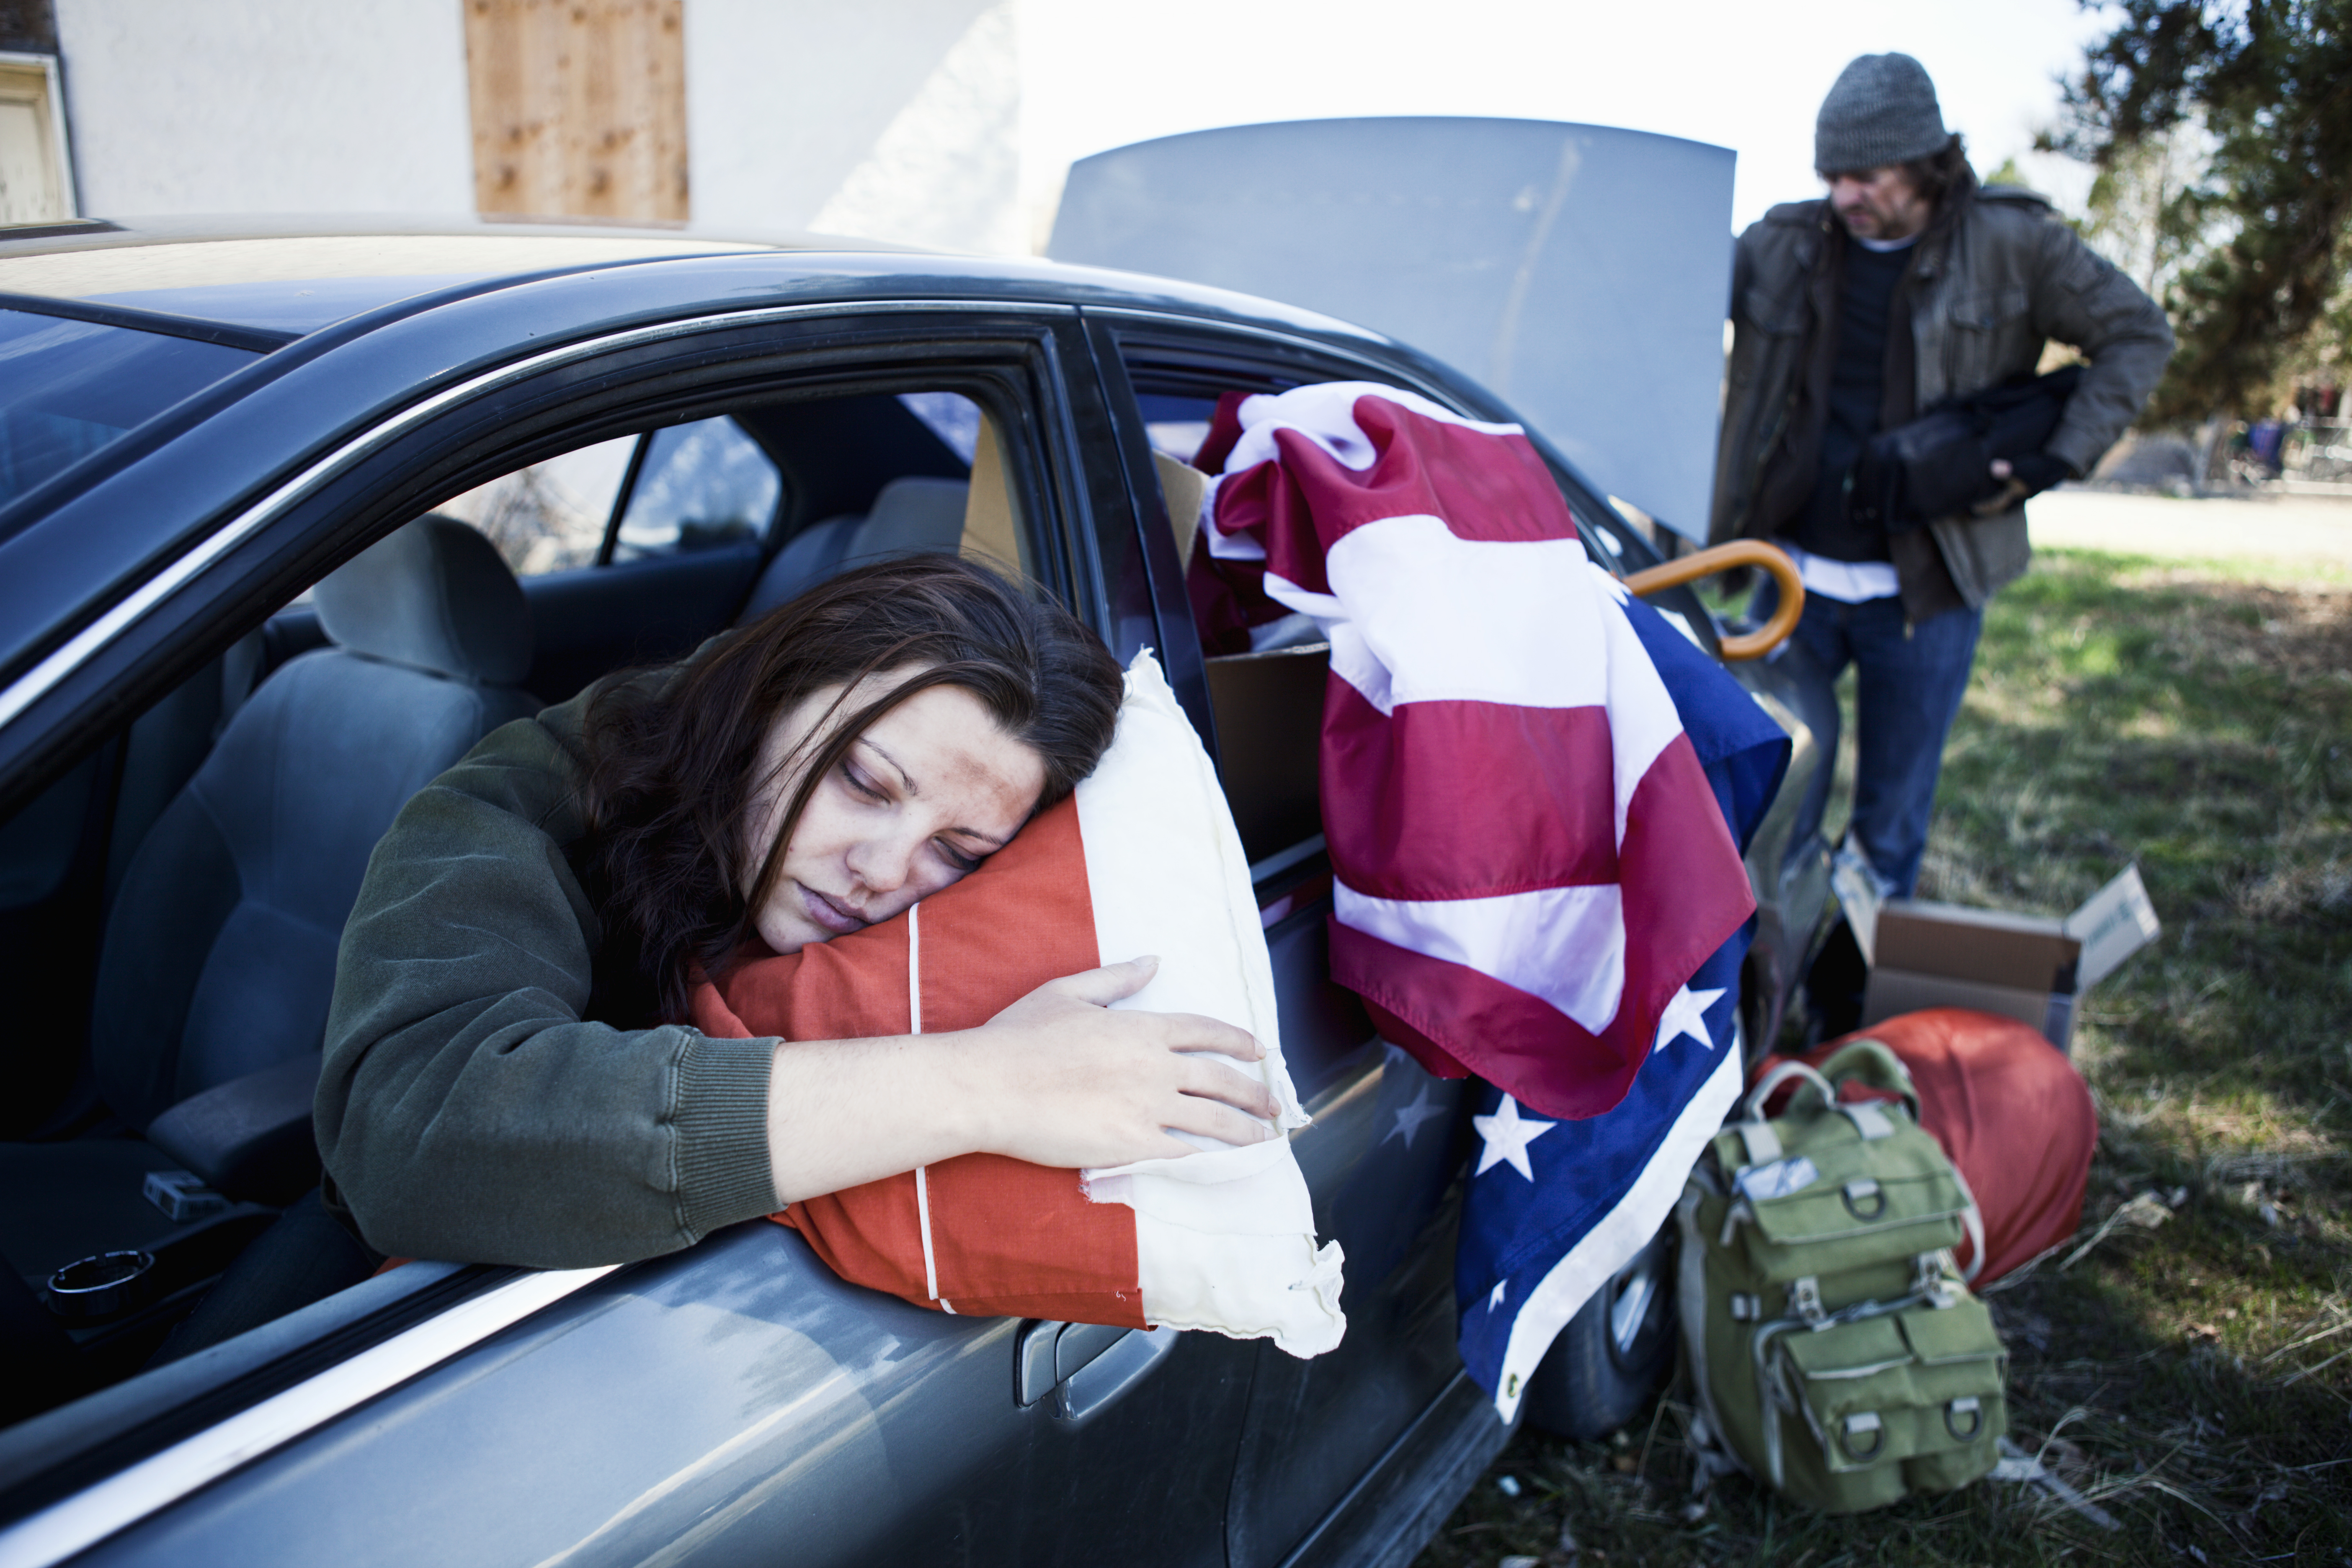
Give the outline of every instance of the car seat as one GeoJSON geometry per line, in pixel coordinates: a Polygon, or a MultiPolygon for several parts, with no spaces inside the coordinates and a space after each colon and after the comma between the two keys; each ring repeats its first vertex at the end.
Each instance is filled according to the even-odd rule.
{"type": "Polygon", "coordinates": [[[884,557],[918,552],[958,550],[962,540],[970,487],[965,480],[908,475],[889,481],[878,493],[866,515],[849,514],[816,521],[794,536],[764,569],[736,624],[746,625],[839,571],[884,557]]]}
{"type": "Polygon", "coordinates": [[[456,521],[429,515],[404,527],[319,583],[313,597],[331,645],[291,658],[255,689],[132,856],[106,925],[90,1026],[90,1065],[105,1105],[137,1136],[90,1136],[55,1144],[0,1144],[0,1255],[31,1279],[97,1251],[155,1246],[180,1229],[142,1195],[146,1173],[185,1165],[233,1197],[282,1205],[317,1180],[308,1122],[341,935],[373,847],[406,800],[499,725],[542,706],[523,689],[534,646],[527,603],[514,577],[484,535],[456,521]]]}

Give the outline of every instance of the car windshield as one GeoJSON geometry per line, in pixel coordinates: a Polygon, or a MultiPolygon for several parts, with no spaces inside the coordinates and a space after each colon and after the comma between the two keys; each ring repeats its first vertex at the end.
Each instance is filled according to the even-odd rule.
{"type": "Polygon", "coordinates": [[[252,351],[124,327],[12,310],[0,310],[0,507],[5,505],[184,399],[258,357],[252,351]]]}

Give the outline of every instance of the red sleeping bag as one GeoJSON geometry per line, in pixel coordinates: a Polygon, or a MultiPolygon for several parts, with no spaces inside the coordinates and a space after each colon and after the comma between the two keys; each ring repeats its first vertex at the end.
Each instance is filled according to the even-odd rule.
{"type": "MultiPolygon", "coordinates": [[[[1756,1068],[1751,1083],[1782,1061],[1796,1059],[1816,1067],[1850,1040],[1868,1037],[1885,1044],[1908,1068],[1920,1103],[1922,1126],[1938,1141],[1978,1202],[1984,1226],[1986,1262],[1972,1282],[1980,1288],[2069,1238],[2077,1229],[2098,1128],[2089,1090],[2067,1058],[2028,1025],[1965,1008],[1939,1008],[1897,1016],[1817,1047],[1801,1058],[1769,1057],[1756,1068]]],[[[1895,1098],[1849,1079],[1841,1090],[1846,1100],[1895,1098]]],[[[1958,1258],[1965,1268],[1974,1262],[1964,1241],[1958,1258]]]]}

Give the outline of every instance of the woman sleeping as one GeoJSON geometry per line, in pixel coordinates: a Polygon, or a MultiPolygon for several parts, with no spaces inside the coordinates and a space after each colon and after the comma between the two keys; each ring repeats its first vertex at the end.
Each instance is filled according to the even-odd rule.
{"type": "Polygon", "coordinates": [[[1243,1029],[1196,1015],[1109,1009],[1151,979],[1155,961],[1140,955],[1048,981],[971,1028],[812,1040],[713,1037],[687,1023],[698,975],[724,976],[745,952],[789,954],[888,920],[967,875],[1092,772],[1111,740],[1121,693],[1118,667],[1087,628],[976,565],[938,555],[886,563],[835,577],[678,666],[605,679],[569,702],[501,729],[409,803],[377,849],[343,938],[316,1112],[328,1203],[377,1253],[558,1268],[629,1261],[688,1247],[719,1226],[974,1152],[1068,1170],[1193,1155],[1182,1134],[1233,1146],[1271,1140],[1281,1108],[1265,1082],[1205,1058],[1262,1059],[1260,1044],[1243,1029]]]}
{"type": "MultiPolygon", "coordinates": [[[[710,1036],[808,1037],[971,1030],[1038,986],[1124,952],[1156,951],[1162,962],[1146,987],[1119,1005],[1211,1016],[1248,1028],[1265,1053],[1253,1065],[1209,1053],[1202,1062],[1259,1081],[1275,1095],[1284,1132],[1307,1124],[1282,1057],[1273,973],[1245,858],[1210,760],[1148,652],[1129,668],[1115,740],[1095,772],[965,879],[886,921],[784,954],[754,957],[695,989],[692,1020],[710,1036]]],[[[1317,1246],[1312,1201],[1287,1140],[1229,1144],[1184,1131],[1203,1152],[1081,1173],[976,1152],[789,1205],[782,1215],[842,1277],[943,1312],[1214,1331],[1236,1338],[1269,1337],[1293,1355],[1318,1355],[1341,1339],[1339,1246],[1317,1246]]]]}

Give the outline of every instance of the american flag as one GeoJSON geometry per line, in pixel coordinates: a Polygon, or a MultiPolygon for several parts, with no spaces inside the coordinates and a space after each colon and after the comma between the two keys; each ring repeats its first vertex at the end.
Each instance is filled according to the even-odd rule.
{"type": "Polygon", "coordinates": [[[1537,1360],[1578,1308],[1654,1235],[1738,1088],[1738,973],[1756,908],[1740,855],[1788,763],[1786,735],[1714,662],[1587,558],[1555,480],[1518,426],[1472,422],[1401,388],[1341,382],[1239,401],[1238,431],[1203,508],[1204,537],[1220,573],[1316,621],[1332,643],[1322,751],[1322,805],[1335,878],[1332,974],[1363,996],[1386,1037],[1441,1076],[1483,1078],[1480,1137],[1456,1261],[1465,1361],[1508,1417],[1537,1360]]]}
{"type": "MultiPolygon", "coordinates": [[[[1624,1100],[1602,1115],[1576,1121],[1535,1115],[1498,1087],[1480,1085],[1474,1126],[1478,1137],[1457,1247],[1455,1277],[1463,1362],[1509,1420],[1545,1351],[1577,1311],[1651,1239],[1670,1214],[1686,1176],[1739,1093],[1743,1072],[1738,1029],[1740,963],[1753,933],[1752,917],[1711,954],[1678,992],[1624,1100]]],[[[1744,850],[1771,803],[1790,756],[1788,737],[1737,684],[1638,600],[1623,605],[1673,698],[1731,834],[1744,850]]]]}

